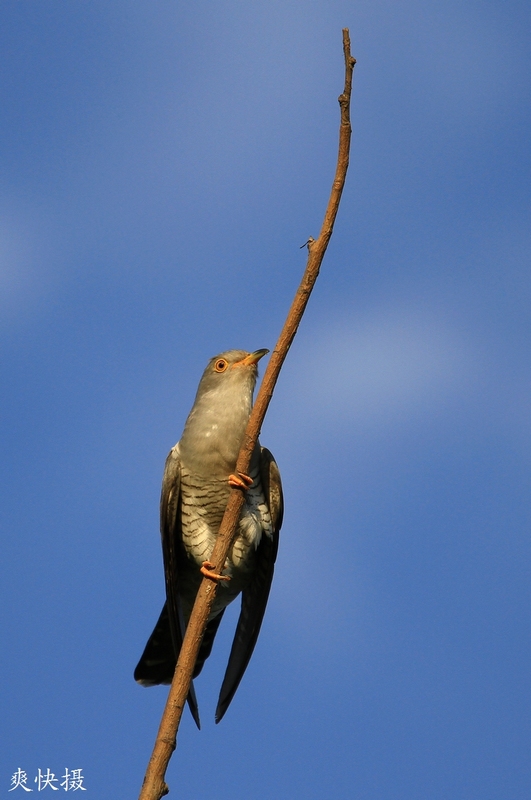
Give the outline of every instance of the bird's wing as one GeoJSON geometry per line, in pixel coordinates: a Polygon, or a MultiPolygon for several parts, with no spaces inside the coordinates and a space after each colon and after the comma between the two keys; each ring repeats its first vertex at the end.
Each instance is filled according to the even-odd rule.
{"type": "MultiPolygon", "coordinates": [[[[179,508],[180,504],[180,484],[181,468],[179,448],[177,443],[171,450],[166,460],[162,484],[160,504],[160,523],[166,588],[167,608],[171,635],[176,660],[181,649],[185,631],[185,626],[179,593],[179,574],[183,556],[182,538],[180,528],[179,508]]],[[[198,728],[200,727],[198,708],[194,687],[191,681],[188,697],[189,708],[198,728]]]]}
{"type": "Polygon", "coordinates": [[[263,535],[257,550],[257,560],[256,569],[249,587],[243,591],[241,610],[229,659],[219,697],[215,718],[217,723],[222,719],[238,687],[253,652],[261,626],[271,586],[278,547],[279,533],[283,516],[283,501],[282,488],[279,470],[270,451],[261,447],[261,460],[260,465],[262,488],[271,514],[273,533],[272,537],[263,535]]]}

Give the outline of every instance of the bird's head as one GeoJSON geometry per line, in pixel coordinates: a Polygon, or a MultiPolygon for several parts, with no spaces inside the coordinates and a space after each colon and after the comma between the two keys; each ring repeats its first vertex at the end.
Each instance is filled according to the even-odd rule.
{"type": "Polygon", "coordinates": [[[197,473],[207,471],[211,476],[217,469],[221,475],[230,472],[234,466],[252,407],[252,397],[258,373],[257,362],[269,351],[264,348],[251,353],[240,350],[232,350],[221,353],[210,360],[200,381],[194,404],[187,420],[179,445],[183,462],[197,473]]]}
{"type": "Polygon", "coordinates": [[[196,399],[208,394],[221,394],[234,392],[236,397],[239,392],[253,391],[258,374],[258,361],[270,351],[266,349],[261,349],[251,353],[241,350],[232,350],[221,353],[210,360],[204,372],[199,385],[196,399]]]}

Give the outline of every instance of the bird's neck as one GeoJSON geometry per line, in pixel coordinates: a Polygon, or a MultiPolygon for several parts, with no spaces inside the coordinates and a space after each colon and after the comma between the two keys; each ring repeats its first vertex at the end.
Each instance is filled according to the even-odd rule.
{"type": "Polygon", "coordinates": [[[183,466],[192,473],[215,479],[224,479],[234,470],[252,406],[252,388],[247,392],[241,392],[235,402],[234,392],[205,393],[195,404],[187,420],[183,434],[179,443],[179,447],[183,466]]]}

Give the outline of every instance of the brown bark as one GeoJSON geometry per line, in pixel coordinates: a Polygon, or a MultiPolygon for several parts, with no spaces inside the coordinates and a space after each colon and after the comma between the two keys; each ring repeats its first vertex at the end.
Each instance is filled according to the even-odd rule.
{"type": "MultiPolygon", "coordinates": [[[[272,353],[251,414],[236,466],[237,472],[247,474],[252,453],[262,425],[281,368],[295,335],[319,272],[333,229],[348,168],[351,132],[350,117],[350,103],[353,69],[356,62],[350,53],[349,29],[343,29],[343,45],[345,64],[345,88],[339,99],[341,113],[338,160],[330,197],[318,239],[308,241],[308,257],[305,272],[276,345],[272,353]]],[[[200,586],[186,632],[153,751],[138,800],[158,800],[169,791],[164,779],[168,764],[176,745],[176,736],[188,693],[193,670],[217,587],[217,583],[205,577],[200,586]]],[[[243,491],[233,488],[218,534],[211,559],[215,572],[221,572],[234,538],[239,517],[244,501],[243,491]]]]}

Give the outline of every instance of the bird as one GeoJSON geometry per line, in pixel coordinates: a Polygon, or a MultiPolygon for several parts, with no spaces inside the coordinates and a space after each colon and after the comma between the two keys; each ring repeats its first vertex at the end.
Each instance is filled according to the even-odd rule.
{"type": "MultiPolygon", "coordinates": [[[[230,705],[254,650],[269,597],[283,516],[283,494],[279,470],[271,452],[257,442],[252,456],[248,475],[236,472],[236,463],[252,407],[259,360],[270,351],[262,349],[252,352],[231,349],[212,358],[204,371],[181,437],[166,459],[160,501],[160,524],[166,585],[166,601],[134,673],[135,681],[145,686],[171,683],[186,628],[200,583],[205,575],[219,583],[192,677],[197,677],[211,652],[215,637],[226,607],[241,594],[241,609],[215,713],[215,722],[219,723],[230,705]],[[243,491],[245,499],[238,524],[236,537],[220,574],[214,573],[210,558],[232,486],[243,491]]],[[[187,700],[194,721],[200,729],[198,705],[192,680],[187,700]]]]}

